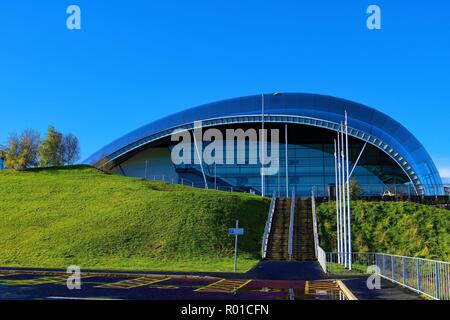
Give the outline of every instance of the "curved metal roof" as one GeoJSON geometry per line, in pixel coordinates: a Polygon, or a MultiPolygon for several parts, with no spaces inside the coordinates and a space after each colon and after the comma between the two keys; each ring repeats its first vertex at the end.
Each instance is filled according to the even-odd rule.
{"type": "MultiPolygon", "coordinates": [[[[430,156],[420,142],[404,127],[399,123],[385,114],[367,106],[344,99],[328,96],[314,94],[294,93],[284,93],[280,95],[264,94],[264,101],[265,109],[264,113],[266,122],[291,122],[318,126],[334,130],[343,119],[344,111],[347,110],[348,116],[349,134],[353,136],[367,141],[383,150],[393,158],[404,170],[416,186],[427,185],[442,185],[440,176],[430,156]]],[[[194,121],[207,120],[211,125],[223,124],[223,121],[211,121],[211,119],[234,119],[233,123],[261,121],[261,105],[262,95],[254,95],[215,102],[188,109],[157,120],[137,129],[114,141],[100,150],[84,161],[86,163],[94,163],[106,156],[111,160],[123,155],[133,148],[144,145],[154,138],[153,141],[166,135],[178,127],[191,128],[194,121]]]]}

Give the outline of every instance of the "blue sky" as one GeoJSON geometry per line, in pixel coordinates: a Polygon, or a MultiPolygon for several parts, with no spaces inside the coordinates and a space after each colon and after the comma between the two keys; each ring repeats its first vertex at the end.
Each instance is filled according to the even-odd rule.
{"type": "Polygon", "coordinates": [[[423,1],[363,1],[301,0],[154,1],[58,0],[50,1],[16,0],[0,2],[0,142],[4,143],[8,133],[31,127],[43,133],[50,123],[63,132],[72,132],[80,138],[83,158],[118,137],[157,118],[185,108],[221,99],[264,92],[309,92],[333,95],[364,103],[388,114],[405,125],[424,144],[444,176],[450,177],[450,131],[449,127],[450,75],[450,2],[445,0],[423,1]],[[382,11],[382,30],[372,32],[366,28],[366,8],[372,3],[380,6],[382,11]],[[82,30],[69,31],[66,27],[66,7],[72,4],[80,5],[82,15],[82,30]]]}

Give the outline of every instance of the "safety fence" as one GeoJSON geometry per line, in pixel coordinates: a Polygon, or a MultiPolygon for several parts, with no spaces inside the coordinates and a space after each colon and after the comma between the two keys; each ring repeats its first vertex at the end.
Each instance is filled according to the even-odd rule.
{"type": "Polygon", "coordinates": [[[269,238],[269,236],[271,229],[273,220],[274,210],[275,212],[276,198],[275,194],[274,192],[270,205],[268,215],[268,217],[266,221],[262,244],[262,259],[265,259],[267,254],[267,250],[269,238]]]}
{"type": "MultiPolygon", "coordinates": [[[[450,300],[450,262],[446,262],[420,258],[371,252],[363,253],[352,253],[353,267],[352,272],[358,272],[362,274],[374,273],[384,278],[432,299],[441,300],[450,300]]],[[[343,268],[338,263],[338,256],[344,253],[327,253],[327,269],[329,273],[339,273],[343,268]]]]}
{"type": "MultiPolygon", "coordinates": [[[[389,201],[410,201],[434,204],[450,204],[450,195],[442,185],[423,185],[421,190],[415,189],[412,185],[404,184],[358,184],[359,191],[352,195],[352,199],[376,200],[389,201]]],[[[213,189],[230,192],[244,192],[254,194],[261,194],[260,186],[242,186],[226,185],[218,179],[210,178],[208,182],[196,180],[194,181],[186,178],[161,175],[147,175],[146,180],[162,181],[174,184],[180,184],[198,188],[204,188],[213,189]]],[[[311,189],[315,189],[315,194],[318,199],[329,199],[334,200],[335,194],[334,185],[300,184],[289,184],[289,197],[294,189],[296,196],[310,196],[311,189]]],[[[286,197],[286,189],[284,185],[278,185],[268,182],[265,185],[266,194],[270,194],[275,191],[277,197],[286,197]]]]}
{"type": "Polygon", "coordinates": [[[290,218],[289,229],[288,248],[288,252],[289,258],[291,261],[293,254],[294,238],[295,210],[296,201],[295,194],[295,190],[292,190],[292,193],[290,201],[291,201],[290,206],[290,218]]]}

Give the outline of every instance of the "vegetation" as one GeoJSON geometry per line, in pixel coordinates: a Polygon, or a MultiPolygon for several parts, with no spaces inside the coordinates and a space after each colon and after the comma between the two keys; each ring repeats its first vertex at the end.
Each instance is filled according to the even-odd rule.
{"type": "MultiPolygon", "coordinates": [[[[353,251],[366,252],[370,251],[450,261],[450,211],[425,205],[408,202],[378,202],[352,201],[352,215],[353,251]]],[[[319,224],[319,237],[321,245],[325,251],[336,251],[336,207],[335,202],[326,202],[320,204],[317,209],[317,213],[319,224]]]]}
{"type": "Polygon", "coordinates": [[[46,138],[41,141],[39,133],[31,129],[27,129],[19,135],[14,133],[9,136],[6,146],[0,146],[0,158],[4,160],[4,166],[11,169],[21,170],[38,166],[45,167],[67,165],[72,164],[78,160],[80,151],[78,138],[71,134],[64,135],[54,129],[51,125],[46,134],[46,138]]]}
{"type": "Polygon", "coordinates": [[[72,264],[78,265],[82,268],[162,270],[219,271],[232,271],[234,239],[228,235],[228,228],[234,226],[236,218],[245,230],[245,235],[239,238],[238,271],[245,271],[259,261],[261,241],[269,204],[268,199],[241,193],[228,193],[211,190],[196,189],[184,186],[109,175],[89,166],[71,166],[58,168],[0,172],[0,261],[0,266],[41,267],[66,267],[72,264]]]}
{"type": "MultiPolygon", "coordinates": [[[[259,262],[262,236],[270,199],[241,193],[228,193],[110,175],[88,166],[70,166],[45,169],[40,168],[21,171],[6,170],[0,174],[0,266],[41,267],[66,267],[72,264],[79,265],[83,268],[153,270],[232,271],[234,239],[228,235],[228,228],[234,226],[236,218],[245,230],[245,235],[239,238],[238,271],[245,271],[259,262]]],[[[448,261],[450,257],[450,211],[408,202],[374,202],[352,201],[354,251],[373,251],[431,258],[448,261]]],[[[322,247],[328,251],[335,251],[336,227],[334,202],[318,204],[319,235],[322,247]]]]}
{"type": "Polygon", "coordinates": [[[356,179],[354,179],[354,178],[350,180],[350,199],[357,199],[361,194],[363,190],[362,189],[359,185],[359,184],[356,179]]]}
{"type": "Polygon", "coordinates": [[[39,143],[40,141],[39,134],[33,130],[29,129],[21,133],[20,135],[12,134],[9,136],[6,147],[2,147],[0,151],[0,157],[5,160],[4,166],[8,167],[22,169],[29,167],[34,166],[38,163],[38,155],[37,157],[39,143]]]}

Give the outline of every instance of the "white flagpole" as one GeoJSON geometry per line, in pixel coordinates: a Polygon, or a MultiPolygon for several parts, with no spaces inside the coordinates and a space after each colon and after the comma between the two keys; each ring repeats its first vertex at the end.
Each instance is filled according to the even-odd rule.
{"type": "Polygon", "coordinates": [[[352,247],[351,224],[351,207],[350,190],[350,186],[349,163],[349,156],[348,133],[348,122],[347,111],[345,111],[345,124],[346,146],[346,175],[347,191],[347,216],[348,222],[347,220],[348,226],[347,225],[348,237],[348,264],[349,270],[352,270],[352,247]]]}
{"type": "Polygon", "coordinates": [[[337,250],[338,254],[337,256],[339,265],[341,262],[341,258],[340,254],[341,250],[341,237],[340,232],[341,228],[340,223],[340,214],[339,205],[338,184],[338,169],[337,154],[337,150],[336,139],[334,139],[334,149],[335,169],[335,195],[336,205],[337,237],[337,250]]]}
{"type": "Polygon", "coordinates": [[[338,189],[339,217],[339,221],[340,245],[340,249],[341,263],[345,262],[344,261],[344,257],[343,252],[344,248],[343,243],[343,234],[342,229],[343,225],[342,216],[342,198],[341,177],[342,179],[341,170],[341,166],[340,155],[341,151],[340,146],[340,137],[339,132],[338,130],[337,139],[337,149],[338,171],[338,183],[337,187],[338,189]]]}
{"type": "Polygon", "coordinates": [[[264,122],[264,94],[262,94],[261,97],[261,109],[262,115],[261,113],[262,119],[261,121],[262,125],[261,141],[260,145],[261,151],[260,150],[261,160],[261,194],[263,198],[265,196],[265,192],[264,163],[265,159],[264,158],[265,151],[264,149],[265,145],[264,122]]]}
{"type": "Polygon", "coordinates": [[[341,122],[340,134],[341,142],[341,163],[342,163],[341,167],[342,181],[341,179],[342,187],[341,185],[342,191],[342,195],[343,219],[343,241],[344,249],[343,247],[344,257],[344,265],[346,268],[348,264],[347,253],[348,253],[347,248],[347,226],[346,221],[347,217],[346,210],[346,205],[345,182],[345,161],[344,146],[345,148],[344,141],[344,132],[343,123],[341,122]]]}

